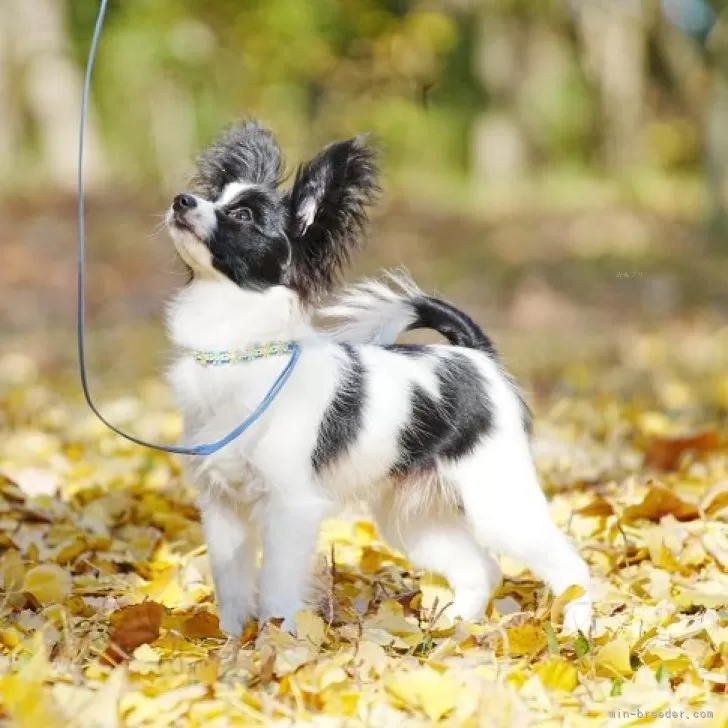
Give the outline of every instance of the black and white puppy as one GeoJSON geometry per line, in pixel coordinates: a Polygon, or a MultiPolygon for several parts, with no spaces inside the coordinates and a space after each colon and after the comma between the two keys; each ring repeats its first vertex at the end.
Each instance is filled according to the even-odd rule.
{"type": "Polygon", "coordinates": [[[259,403],[286,362],[281,356],[215,367],[201,367],[189,350],[245,350],[262,341],[296,341],[303,352],[290,380],[260,420],[237,440],[213,455],[190,459],[190,472],[196,484],[223,629],[237,635],[248,618],[283,617],[287,628],[304,605],[321,521],[346,503],[367,501],[382,535],[419,567],[444,574],[454,591],[451,616],[479,620],[501,576],[494,554],[505,554],[523,562],[558,595],[576,583],[585,591],[565,608],[565,630],[589,632],[592,616],[587,566],[552,520],[531,458],[529,409],[501,365],[489,339],[468,316],[447,303],[423,294],[411,281],[395,276],[389,286],[369,281],[345,291],[338,303],[322,312],[340,319],[338,330],[317,331],[310,321],[320,297],[332,291],[339,273],[360,240],[368,206],[375,200],[379,185],[375,156],[363,137],[331,144],[298,170],[291,189],[281,189],[283,158],[271,132],[249,121],[231,129],[200,158],[195,194],[178,195],[166,218],[179,255],[191,271],[191,280],[169,303],[168,330],[179,353],[168,375],[184,417],[186,443],[208,442],[228,434],[259,403]],[[441,331],[451,345],[399,345],[394,342],[403,330],[427,327],[441,331]],[[262,544],[263,560],[259,576],[256,552],[262,544]]]}

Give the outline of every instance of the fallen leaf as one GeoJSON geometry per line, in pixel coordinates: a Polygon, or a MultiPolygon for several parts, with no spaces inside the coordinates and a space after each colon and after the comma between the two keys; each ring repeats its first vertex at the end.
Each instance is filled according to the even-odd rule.
{"type": "Polygon", "coordinates": [[[260,652],[260,661],[259,678],[262,685],[268,685],[274,680],[274,668],[276,660],[276,652],[274,648],[266,644],[261,647],[260,652]]]}
{"type": "Polygon", "coordinates": [[[648,466],[664,471],[675,470],[684,452],[693,451],[700,453],[706,453],[716,450],[720,445],[720,439],[717,432],[713,430],[703,432],[688,436],[664,438],[653,437],[649,440],[646,448],[645,461],[648,466]]]}
{"type": "Polygon", "coordinates": [[[68,564],[74,560],[88,548],[88,544],[84,538],[77,537],[60,545],[55,554],[54,561],[59,564],[68,564]]]}
{"type": "Polygon", "coordinates": [[[672,515],[679,521],[686,521],[695,519],[698,515],[697,507],[683,501],[666,487],[659,484],[654,484],[649,487],[648,492],[641,503],[627,507],[622,514],[622,521],[629,522],[645,519],[658,523],[663,516],[672,515]]]}
{"type": "Polygon", "coordinates": [[[25,575],[25,567],[18,551],[14,549],[9,549],[2,556],[0,562],[0,578],[2,585],[2,589],[7,593],[12,593],[21,591],[25,575]]]}
{"type": "Polygon", "coordinates": [[[430,720],[438,721],[454,709],[458,702],[459,684],[447,674],[440,674],[429,668],[423,668],[416,671],[407,672],[394,675],[385,681],[385,687],[407,706],[414,709],[421,709],[430,720]]]}
{"type": "Polygon", "coordinates": [[[578,683],[578,672],[574,666],[562,658],[553,658],[539,665],[535,668],[535,672],[539,677],[544,686],[551,689],[569,692],[573,691],[576,687],[578,683]]]}
{"type": "Polygon", "coordinates": [[[309,611],[301,611],[296,614],[295,619],[296,633],[299,639],[310,643],[318,650],[324,641],[326,634],[326,629],[324,621],[319,615],[309,611]]]}
{"type": "Polygon", "coordinates": [[[213,691],[217,682],[220,666],[220,660],[214,657],[207,660],[202,661],[195,666],[195,678],[208,687],[208,690],[213,691]]]}
{"type": "Polygon", "coordinates": [[[698,507],[701,518],[711,518],[723,520],[728,520],[728,479],[715,484],[705,492],[699,502],[698,507]]]}
{"type": "Polygon", "coordinates": [[[185,637],[190,638],[213,638],[222,636],[219,625],[219,620],[217,616],[207,611],[198,611],[182,623],[181,630],[185,637]]]}
{"type": "Polygon", "coordinates": [[[546,637],[539,623],[534,620],[529,620],[519,624],[505,628],[508,641],[508,652],[512,655],[516,656],[537,654],[546,647],[547,643],[546,637]]]}
{"type": "Polygon", "coordinates": [[[50,698],[44,684],[49,677],[50,667],[47,651],[42,634],[38,632],[33,638],[31,659],[15,674],[7,674],[0,678],[0,704],[12,719],[12,725],[22,728],[60,728],[66,723],[60,719],[58,708],[50,698]]]}
{"type": "Polygon", "coordinates": [[[574,514],[587,517],[607,517],[614,514],[614,508],[606,499],[600,496],[595,496],[590,503],[576,510],[574,514]]]}
{"type": "Polygon", "coordinates": [[[405,617],[410,616],[418,616],[420,613],[420,607],[422,599],[422,593],[420,589],[415,589],[395,596],[394,600],[402,606],[404,615],[405,617]]]}
{"type": "Polygon", "coordinates": [[[614,677],[615,673],[621,676],[627,676],[632,673],[630,644],[624,639],[619,638],[610,641],[598,650],[595,657],[595,665],[600,668],[605,677],[614,677]]]}
{"type": "Polygon", "coordinates": [[[154,641],[159,637],[161,624],[164,613],[164,607],[160,604],[150,601],[126,607],[119,612],[113,629],[109,638],[109,644],[102,656],[102,662],[113,666],[128,659],[137,647],[154,641]]]}
{"type": "Polygon", "coordinates": [[[70,574],[60,566],[53,564],[42,564],[31,569],[26,573],[20,590],[32,594],[42,605],[61,602],[72,590],[72,580],[70,574]]]}

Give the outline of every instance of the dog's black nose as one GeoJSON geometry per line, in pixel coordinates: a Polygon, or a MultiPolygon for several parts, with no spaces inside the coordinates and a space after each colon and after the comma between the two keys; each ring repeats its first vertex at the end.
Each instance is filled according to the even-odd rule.
{"type": "Polygon", "coordinates": [[[184,193],[175,197],[173,201],[173,211],[180,212],[196,207],[196,200],[194,196],[184,193]]]}

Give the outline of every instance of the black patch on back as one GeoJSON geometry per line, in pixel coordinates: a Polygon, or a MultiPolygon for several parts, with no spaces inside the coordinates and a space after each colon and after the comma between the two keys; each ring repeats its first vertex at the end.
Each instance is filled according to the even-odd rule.
{"type": "Polygon", "coordinates": [[[414,386],[411,396],[412,409],[410,418],[400,434],[399,443],[399,456],[390,472],[395,475],[403,475],[416,470],[432,467],[438,459],[454,459],[470,453],[480,439],[489,433],[493,425],[493,406],[486,388],[486,383],[478,370],[468,358],[459,354],[452,354],[438,362],[435,372],[440,392],[440,399],[432,397],[423,387],[414,386]]]}
{"type": "Polygon", "coordinates": [[[363,422],[363,411],[366,397],[365,382],[366,373],[357,350],[348,345],[341,345],[348,361],[344,362],[341,380],[332,400],[325,412],[319,428],[316,446],[312,455],[312,463],[315,471],[319,471],[339,457],[353,445],[361,430],[363,422]]]}

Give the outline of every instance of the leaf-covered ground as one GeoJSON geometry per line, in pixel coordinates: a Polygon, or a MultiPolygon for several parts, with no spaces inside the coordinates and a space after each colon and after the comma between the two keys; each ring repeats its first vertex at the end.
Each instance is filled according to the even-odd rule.
{"type": "MultiPolygon", "coordinates": [[[[575,349],[570,362],[526,381],[537,401],[536,456],[557,522],[570,534],[593,569],[597,627],[590,639],[559,637],[561,607],[527,571],[504,559],[505,579],[482,624],[449,626],[440,612],[450,599],[446,584],[434,576],[415,573],[401,556],[389,550],[362,516],[328,522],[322,537],[317,580],[319,611],[299,614],[297,639],[269,624],[259,632],[251,623],[239,644],[231,644],[220,631],[197,511],[174,458],[136,448],[109,433],[55,383],[45,380],[26,356],[5,353],[0,364],[0,716],[20,726],[227,726],[234,725],[417,726],[629,725],[634,724],[724,726],[728,718],[728,329],[684,327],[655,334],[624,335],[612,357],[586,363],[575,349]]],[[[142,435],[173,442],[181,426],[160,385],[151,383],[132,397],[104,402],[107,415],[142,435]]]]}

